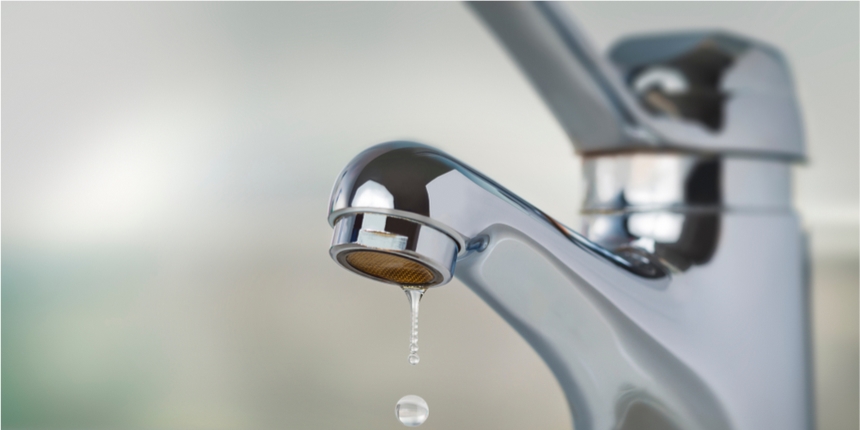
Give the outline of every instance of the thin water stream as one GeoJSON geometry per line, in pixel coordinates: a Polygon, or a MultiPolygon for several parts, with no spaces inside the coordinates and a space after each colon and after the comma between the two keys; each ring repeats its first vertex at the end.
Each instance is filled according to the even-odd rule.
{"type": "Polygon", "coordinates": [[[410,352],[408,356],[408,362],[412,365],[416,365],[420,362],[420,358],[418,355],[418,325],[419,303],[426,289],[407,286],[402,287],[406,294],[410,304],[411,312],[411,324],[410,347],[410,352]]]}
{"type": "MultiPolygon", "coordinates": [[[[429,407],[424,399],[419,396],[413,395],[408,395],[401,398],[397,403],[395,407],[395,414],[399,421],[403,424],[411,427],[418,426],[424,423],[429,415],[429,407]]],[[[422,297],[426,289],[418,287],[402,285],[410,304],[411,316],[410,349],[408,357],[408,362],[412,365],[417,365],[420,361],[418,354],[418,326],[419,304],[422,297]]]]}

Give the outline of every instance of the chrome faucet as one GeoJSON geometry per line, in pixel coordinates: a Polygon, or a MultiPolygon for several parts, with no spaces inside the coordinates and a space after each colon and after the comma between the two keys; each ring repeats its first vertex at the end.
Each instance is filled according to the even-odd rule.
{"type": "Polygon", "coordinates": [[[587,189],[580,232],[569,229],[471,167],[432,147],[406,141],[377,145],[358,155],[339,175],[330,200],[329,221],[335,230],[330,256],[348,270],[385,283],[433,289],[457,277],[510,323],[544,359],[564,390],[576,429],[676,429],[795,430],[812,428],[812,416],[806,244],[791,198],[791,163],[804,158],[803,133],[788,68],[777,50],[755,41],[722,32],[670,33],[629,38],[615,45],[606,59],[596,54],[572,21],[553,3],[475,3],[470,6],[501,41],[543,97],[583,157],[587,189]]]}

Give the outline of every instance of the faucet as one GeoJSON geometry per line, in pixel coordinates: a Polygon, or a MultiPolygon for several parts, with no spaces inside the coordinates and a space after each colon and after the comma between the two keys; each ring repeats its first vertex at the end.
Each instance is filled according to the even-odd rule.
{"type": "Polygon", "coordinates": [[[469,5],[506,48],[545,101],[581,155],[586,189],[581,228],[575,232],[471,167],[437,149],[414,142],[391,142],[371,147],[354,158],[339,175],[331,195],[328,219],[334,230],[330,255],[339,265],[355,273],[385,283],[422,289],[437,288],[457,277],[507,321],[539,354],[561,384],[577,430],[685,429],[794,430],[813,428],[807,247],[799,218],[792,207],[791,164],[805,158],[802,126],[789,69],[779,52],[763,43],[720,31],[699,31],[627,37],[616,44],[605,58],[597,54],[572,20],[557,3],[478,3],[469,5]]]}

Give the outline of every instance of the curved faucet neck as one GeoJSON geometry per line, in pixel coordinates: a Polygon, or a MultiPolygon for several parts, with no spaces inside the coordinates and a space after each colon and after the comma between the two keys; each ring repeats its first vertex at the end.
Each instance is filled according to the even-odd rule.
{"type": "MultiPolygon", "coordinates": [[[[775,210],[727,210],[721,206],[708,213],[666,211],[673,201],[660,185],[665,178],[640,182],[631,166],[660,164],[662,159],[604,159],[610,167],[627,166],[631,175],[616,188],[597,182],[589,200],[592,208],[608,205],[606,214],[595,210],[593,223],[586,222],[588,237],[605,240],[603,247],[572,231],[470,167],[431,147],[403,142],[375,146],[356,157],[339,178],[332,195],[330,219],[336,227],[331,256],[347,267],[339,252],[357,249],[389,253],[438,271],[450,270],[521,333],[553,370],[567,397],[577,429],[635,429],[647,422],[666,424],[660,428],[753,430],[762,428],[805,429],[809,421],[808,375],[803,241],[795,214],[782,204],[775,210]],[[611,205],[649,202],[639,191],[660,191],[649,199],[668,205],[657,211],[637,211],[611,205]],[[361,239],[363,231],[385,235],[387,241],[361,239]],[[357,218],[373,219],[370,226],[357,218]],[[641,245],[649,239],[653,250],[641,245]]],[[[754,194],[728,192],[745,163],[721,160],[719,204],[747,199],[754,194]]],[[[702,161],[688,163],[675,159],[683,184],[700,175],[702,161]]],[[[770,166],[776,182],[786,169],[770,166]]],[[[675,196],[689,197],[674,183],[675,196]]],[[[595,172],[605,169],[598,159],[592,167],[595,172]]]]}

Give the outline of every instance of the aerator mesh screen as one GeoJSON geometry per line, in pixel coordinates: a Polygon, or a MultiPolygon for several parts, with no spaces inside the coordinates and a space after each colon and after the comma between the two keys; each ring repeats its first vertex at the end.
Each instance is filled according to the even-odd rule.
{"type": "Polygon", "coordinates": [[[353,251],[346,256],[346,262],[354,268],[369,275],[404,285],[413,285],[418,286],[430,284],[436,277],[433,272],[426,267],[412,260],[392,254],[372,251],[353,251]]]}

